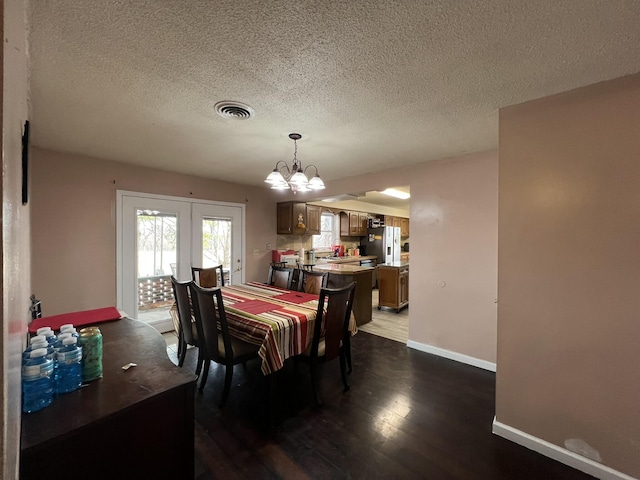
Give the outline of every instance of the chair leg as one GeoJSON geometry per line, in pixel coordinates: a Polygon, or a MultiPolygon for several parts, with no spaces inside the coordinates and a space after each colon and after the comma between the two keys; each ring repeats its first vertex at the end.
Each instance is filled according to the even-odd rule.
{"type": "Polygon", "coordinates": [[[202,392],[206,383],[209,371],[210,363],[212,363],[208,360],[207,360],[204,365],[204,370],[200,384],[199,391],[202,392]]]}
{"type": "Polygon", "coordinates": [[[181,367],[183,366],[186,355],[186,349],[187,351],[186,344],[179,353],[179,359],[178,366],[181,367]]]}
{"type": "Polygon", "coordinates": [[[352,369],[351,350],[350,333],[347,333],[347,335],[346,339],[344,343],[344,347],[348,369],[348,374],[352,373],[352,369]]]}
{"type": "Polygon", "coordinates": [[[204,351],[202,347],[198,347],[198,356],[196,369],[195,371],[195,375],[199,376],[205,359],[204,358],[204,351]]]}
{"type": "Polygon", "coordinates": [[[343,383],[345,388],[344,387],[344,392],[348,391],[350,387],[347,381],[346,368],[346,356],[344,351],[342,351],[339,358],[340,362],[340,366],[343,383]]]}
{"type": "Polygon", "coordinates": [[[312,385],[312,390],[315,401],[317,406],[322,406],[322,401],[319,395],[318,384],[318,371],[317,373],[318,367],[317,362],[312,362],[310,366],[310,373],[312,385]]]}
{"type": "Polygon", "coordinates": [[[180,329],[178,333],[178,340],[177,344],[178,348],[178,357],[180,357],[182,353],[182,351],[187,347],[184,345],[184,341],[182,333],[182,329],[180,329]]]}
{"type": "Polygon", "coordinates": [[[227,364],[225,368],[225,381],[221,401],[219,407],[223,407],[226,402],[227,398],[229,394],[232,381],[233,374],[233,370],[234,366],[227,364]]]}

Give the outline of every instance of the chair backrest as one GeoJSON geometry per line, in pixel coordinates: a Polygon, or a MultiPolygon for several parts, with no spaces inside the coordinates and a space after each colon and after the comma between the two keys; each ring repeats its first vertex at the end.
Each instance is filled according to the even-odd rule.
{"type": "Polygon", "coordinates": [[[307,293],[315,294],[319,295],[322,288],[326,288],[328,280],[328,272],[317,272],[305,270],[300,270],[301,278],[299,281],[299,291],[307,293]]]}
{"type": "Polygon", "coordinates": [[[192,278],[196,284],[202,287],[209,288],[220,286],[224,286],[224,278],[223,267],[221,264],[216,266],[207,268],[199,267],[191,267],[192,274],[192,278]]]}
{"type": "Polygon", "coordinates": [[[172,287],[175,301],[176,303],[178,315],[182,331],[183,338],[186,343],[191,345],[195,345],[197,341],[193,338],[191,307],[191,303],[189,295],[189,286],[192,282],[191,281],[181,282],[177,280],[174,276],[171,276],[172,287]]]}
{"type": "Polygon", "coordinates": [[[227,361],[233,359],[233,351],[229,332],[220,288],[205,288],[201,287],[194,282],[191,281],[190,288],[196,321],[200,323],[202,329],[203,341],[208,357],[218,362],[225,363],[225,357],[227,361]],[[220,351],[218,336],[222,334],[222,339],[226,356],[220,351]]]}
{"type": "Polygon", "coordinates": [[[276,267],[270,266],[269,274],[267,284],[287,289],[291,289],[293,279],[294,269],[290,267],[276,267]]]}
{"type": "Polygon", "coordinates": [[[314,334],[312,342],[311,355],[312,358],[318,356],[318,348],[321,336],[323,336],[325,343],[325,349],[324,360],[329,361],[339,356],[340,348],[343,341],[349,333],[348,327],[352,309],[356,282],[352,282],[341,288],[334,289],[326,288],[321,289],[317,313],[314,328],[314,334]]]}

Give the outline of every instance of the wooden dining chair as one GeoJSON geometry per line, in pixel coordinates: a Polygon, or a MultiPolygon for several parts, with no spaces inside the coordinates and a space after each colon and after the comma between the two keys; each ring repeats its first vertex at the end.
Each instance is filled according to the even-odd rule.
{"type": "Polygon", "coordinates": [[[198,348],[198,359],[195,374],[199,376],[204,360],[204,350],[201,344],[201,336],[196,323],[192,316],[192,311],[189,290],[189,286],[192,282],[191,281],[183,282],[178,281],[174,276],[171,276],[172,287],[177,309],[177,314],[179,321],[178,341],[179,343],[179,367],[183,367],[188,344],[198,348]]]}
{"type": "Polygon", "coordinates": [[[328,280],[328,272],[317,272],[306,270],[301,270],[300,273],[301,277],[298,284],[299,286],[298,291],[319,295],[322,288],[326,288],[328,280]]]}
{"type": "Polygon", "coordinates": [[[311,344],[299,358],[303,361],[310,364],[310,372],[313,394],[317,405],[322,405],[319,393],[318,368],[319,363],[326,363],[338,357],[340,361],[340,368],[345,392],[349,390],[346,372],[346,350],[350,342],[349,321],[351,314],[355,289],[355,281],[343,287],[334,289],[326,288],[321,289],[317,313],[314,325],[313,339],[311,344]]]}
{"type": "Polygon", "coordinates": [[[230,391],[234,366],[258,357],[259,346],[242,341],[230,335],[220,288],[203,288],[191,281],[189,286],[191,293],[196,321],[200,326],[204,340],[204,369],[199,389],[202,392],[207,380],[211,360],[225,366],[225,381],[220,403],[220,407],[224,406],[230,391]]]}
{"type": "Polygon", "coordinates": [[[205,267],[191,267],[192,277],[193,281],[201,287],[210,288],[221,286],[224,286],[224,273],[222,264],[216,266],[204,268],[205,267]]]}
{"type": "Polygon", "coordinates": [[[291,289],[294,273],[294,269],[290,267],[276,267],[270,266],[267,284],[287,289],[291,289]]]}

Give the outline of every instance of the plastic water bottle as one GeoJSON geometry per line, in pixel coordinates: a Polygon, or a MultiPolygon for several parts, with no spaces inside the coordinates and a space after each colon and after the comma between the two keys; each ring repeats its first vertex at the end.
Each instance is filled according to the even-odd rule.
{"type": "Polygon", "coordinates": [[[65,324],[60,327],[59,331],[59,335],[65,333],[71,333],[74,337],[79,338],[79,334],[76,329],[72,324],[65,324]]]}
{"type": "Polygon", "coordinates": [[[52,354],[53,352],[44,335],[40,336],[36,335],[36,336],[30,338],[29,340],[30,344],[24,351],[22,355],[23,363],[30,358],[31,351],[41,348],[47,349],[48,354],[49,358],[53,358],[52,354]]]}
{"type": "Polygon", "coordinates": [[[46,337],[47,341],[50,345],[53,345],[57,339],[51,327],[42,327],[37,330],[37,335],[41,335],[46,337]]]}
{"type": "Polygon", "coordinates": [[[53,385],[53,360],[47,358],[47,349],[41,348],[32,351],[22,367],[22,388],[23,412],[30,413],[38,411],[48,406],[52,403],[54,390],[53,385]]]}
{"type": "Polygon", "coordinates": [[[32,337],[30,337],[29,342],[31,344],[42,341],[47,342],[46,336],[44,335],[36,335],[32,337]]]}
{"type": "Polygon", "coordinates": [[[78,346],[76,337],[70,336],[62,339],[63,346],[56,352],[56,363],[57,365],[55,377],[56,393],[67,393],[76,390],[81,386],[82,380],[82,347],[78,346]]]}
{"type": "Polygon", "coordinates": [[[63,347],[63,341],[65,338],[69,338],[73,336],[70,332],[64,332],[57,335],[57,339],[53,346],[55,353],[63,347]]]}

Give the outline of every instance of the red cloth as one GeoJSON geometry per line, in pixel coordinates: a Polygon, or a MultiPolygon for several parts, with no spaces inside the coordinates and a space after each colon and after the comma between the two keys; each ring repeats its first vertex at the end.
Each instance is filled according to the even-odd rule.
{"type": "Polygon", "coordinates": [[[277,309],[278,305],[264,301],[256,299],[257,300],[251,300],[244,302],[239,302],[232,305],[228,307],[244,312],[255,315],[268,311],[277,309]]]}
{"type": "Polygon", "coordinates": [[[310,294],[302,292],[290,292],[284,294],[273,297],[275,299],[297,304],[306,303],[314,300],[318,300],[319,296],[314,294],[310,294]]]}
{"type": "Polygon", "coordinates": [[[74,312],[34,319],[29,326],[29,333],[36,333],[37,329],[43,327],[48,326],[57,331],[63,324],[72,324],[78,329],[85,326],[98,324],[104,322],[117,320],[121,318],[120,312],[114,307],[105,307],[97,309],[74,312]]]}

